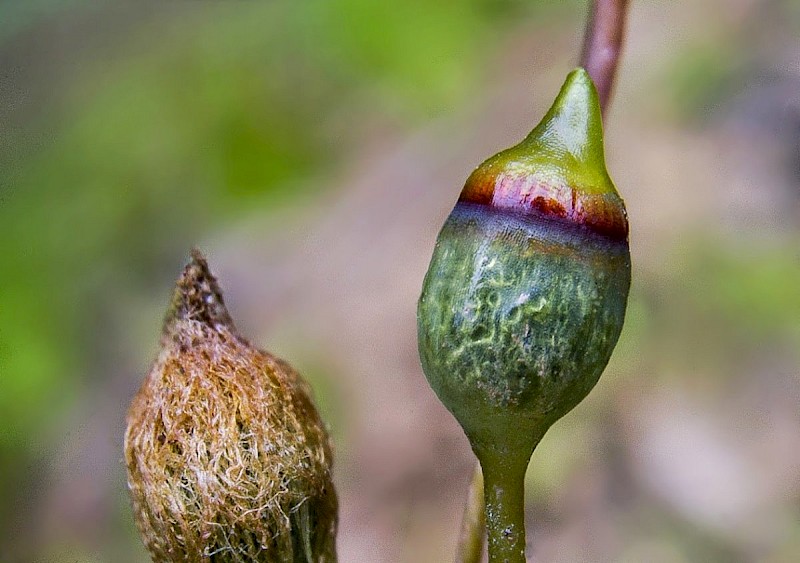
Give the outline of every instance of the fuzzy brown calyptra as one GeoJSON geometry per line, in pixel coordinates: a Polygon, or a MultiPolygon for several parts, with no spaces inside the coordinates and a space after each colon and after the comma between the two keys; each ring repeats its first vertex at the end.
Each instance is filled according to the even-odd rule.
{"type": "Polygon", "coordinates": [[[332,454],[328,435],[310,397],[310,388],[286,362],[255,348],[238,334],[223,302],[222,295],[201,254],[196,251],[179,279],[163,330],[160,353],[129,409],[125,439],[125,456],[136,524],[154,561],[159,562],[336,562],[335,539],[337,524],[337,499],[332,480],[332,454]]]}

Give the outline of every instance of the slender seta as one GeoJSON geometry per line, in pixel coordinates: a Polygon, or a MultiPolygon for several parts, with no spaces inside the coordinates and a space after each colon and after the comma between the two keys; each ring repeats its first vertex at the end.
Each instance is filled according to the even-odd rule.
{"type": "Polygon", "coordinates": [[[597,92],[587,72],[580,67],[569,74],[555,102],[540,123],[521,143],[486,160],[471,174],[438,237],[418,305],[418,344],[423,369],[432,388],[464,429],[483,470],[490,561],[514,563],[525,561],[524,477],[531,454],[549,427],[577,405],[593,388],[609,360],[623,325],[631,273],[626,209],[605,167],[601,113],[597,92]]]}

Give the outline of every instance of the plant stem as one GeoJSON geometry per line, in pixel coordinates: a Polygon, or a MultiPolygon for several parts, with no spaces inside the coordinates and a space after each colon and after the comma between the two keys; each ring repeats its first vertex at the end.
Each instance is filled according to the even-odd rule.
{"type": "Polygon", "coordinates": [[[484,492],[488,539],[489,563],[525,563],[525,559],[524,490],[524,479],[528,461],[528,456],[519,462],[517,455],[512,462],[503,456],[487,455],[481,457],[484,479],[484,492]]]}
{"type": "Polygon", "coordinates": [[[455,563],[480,563],[482,555],[486,522],[483,498],[483,476],[480,464],[476,463],[474,468],[466,503],[457,547],[455,563]]]}
{"type": "Polygon", "coordinates": [[[601,107],[605,115],[610,100],[617,68],[624,38],[627,11],[629,0],[593,0],[586,29],[580,61],[580,66],[584,67],[592,78],[598,91],[601,107]]]}

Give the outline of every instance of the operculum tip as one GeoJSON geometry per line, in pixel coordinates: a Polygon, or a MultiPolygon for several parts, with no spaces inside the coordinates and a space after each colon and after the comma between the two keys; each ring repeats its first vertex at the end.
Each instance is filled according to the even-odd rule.
{"type": "Polygon", "coordinates": [[[557,158],[570,160],[575,172],[591,175],[607,176],[604,156],[602,115],[598,95],[593,82],[587,71],[582,68],[577,68],[570,72],[552,106],[542,120],[526,139],[525,143],[533,144],[557,158]]]}
{"type": "Polygon", "coordinates": [[[627,237],[628,228],[624,205],[606,169],[604,155],[602,118],[598,95],[590,76],[584,69],[579,68],[570,72],[552,106],[541,121],[522,142],[493,156],[480,165],[469,177],[460,195],[459,201],[537,215],[543,215],[576,223],[619,239],[627,237]]]}

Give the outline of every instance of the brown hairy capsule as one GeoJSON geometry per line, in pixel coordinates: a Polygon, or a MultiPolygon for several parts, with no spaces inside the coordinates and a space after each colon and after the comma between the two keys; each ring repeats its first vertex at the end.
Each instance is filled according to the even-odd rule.
{"type": "Polygon", "coordinates": [[[311,399],[309,386],[286,362],[255,348],[238,334],[224,304],[221,292],[202,255],[195,250],[178,283],[164,325],[159,355],[129,409],[125,439],[125,455],[136,524],[154,562],[336,562],[335,539],[337,524],[337,499],[332,481],[332,456],[329,437],[311,399]]]}

